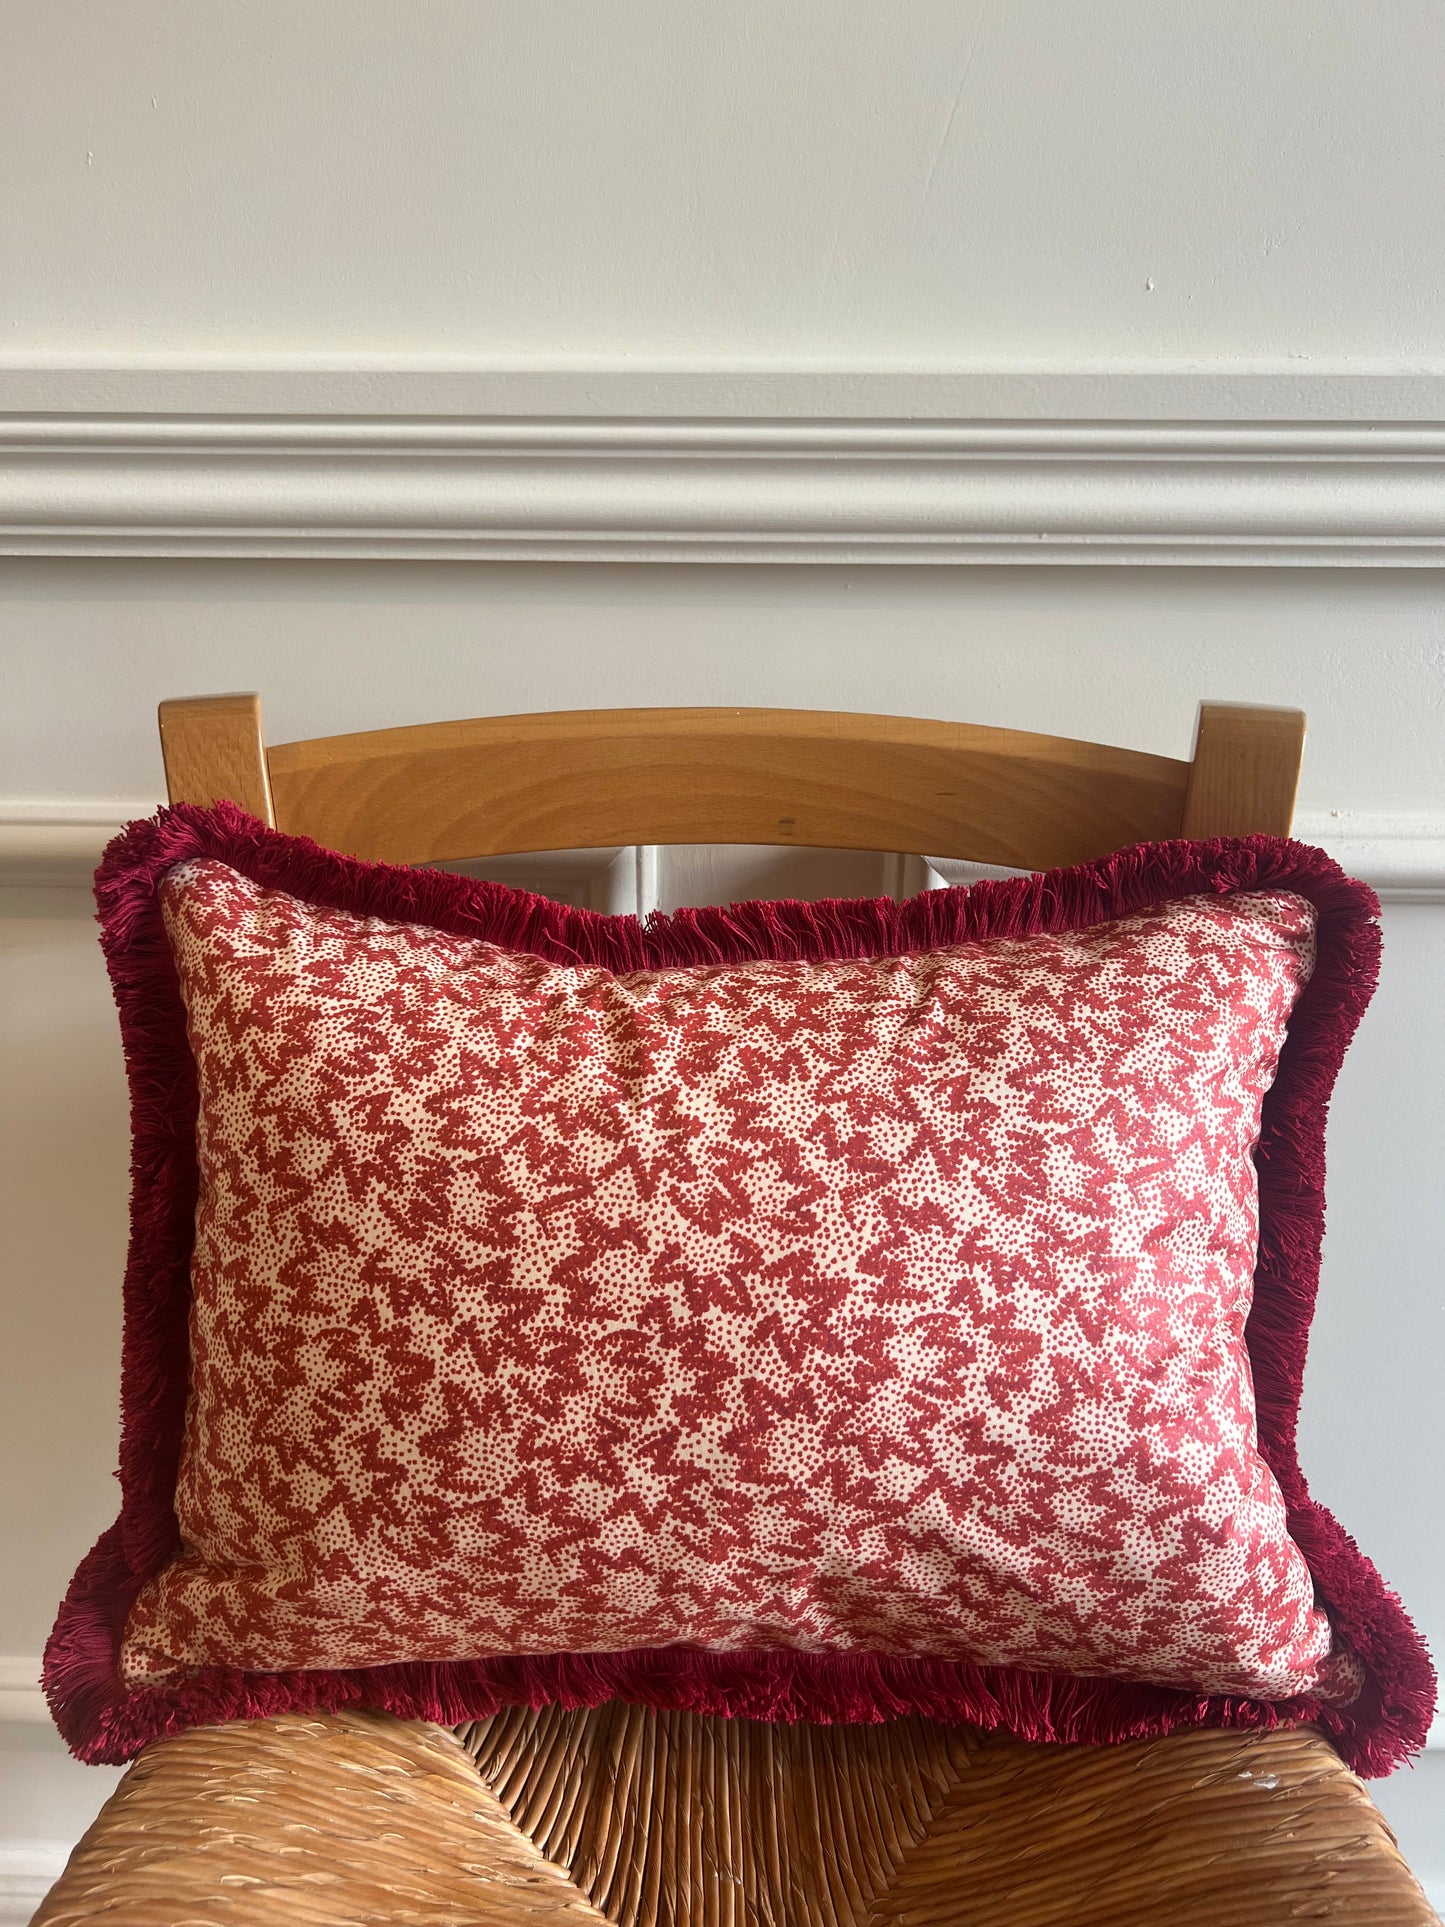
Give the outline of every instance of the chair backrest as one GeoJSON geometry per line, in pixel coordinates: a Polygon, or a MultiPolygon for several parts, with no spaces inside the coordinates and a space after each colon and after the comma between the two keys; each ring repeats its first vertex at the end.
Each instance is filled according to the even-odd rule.
{"type": "Polygon", "coordinates": [[[1302,750],[1305,717],[1297,710],[1202,704],[1194,756],[1190,762],[1069,739],[958,723],[861,714],[767,709],[651,709],[551,712],[404,727],[267,746],[256,695],[220,695],[163,702],[159,725],[171,801],[233,800],[266,822],[352,855],[403,863],[454,861],[521,852],[631,844],[786,844],[914,853],[1026,868],[1071,864],[1143,839],[1256,833],[1289,834],[1302,750]]]}

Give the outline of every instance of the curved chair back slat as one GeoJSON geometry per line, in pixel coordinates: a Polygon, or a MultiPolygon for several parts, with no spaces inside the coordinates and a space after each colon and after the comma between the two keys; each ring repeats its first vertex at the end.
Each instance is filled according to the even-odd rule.
{"type": "Polygon", "coordinates": [[[1032,869],[1071,864],[1141,840],[1256,832],[1289,833],[1305,729],[1300,711],[1204,704],[1192,762],[1088,742],[960,723],[850,713],[767,709],[647,709],[551,712],[446,722],[266,746],[257,696],[186,698],[161,705],[161,729],[170,799],[207,803],[226,796],[275,826],[356,856],[402,863],[453,861],[532,851],[634,844],[778,844],[913,853],[1032,869]]]}

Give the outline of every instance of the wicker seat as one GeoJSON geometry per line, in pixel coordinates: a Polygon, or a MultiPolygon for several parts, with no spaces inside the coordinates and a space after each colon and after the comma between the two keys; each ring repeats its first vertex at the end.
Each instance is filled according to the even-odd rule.
{"type": "MultiPolygon", "coordinates": [[[[773,1726],[612,1705],[588,1711],[512,1710],[452,1731],[358,1711],[199,1728],[147,1746],[80,1845],[35,1921],[137,1927],[333,1926],[496,1927],[607,1920],[623,1927],[1256,1927],[1302,1919],[1419,1927],[1435,1918],[1365,1790],[1319,1733],[1198,1731],[1111,1747],[1047,1746],[913,1719],[872,1726],[773,1726]]],[[[487,720],[265,748],[255,698],[213,698],[164,706],[163,735],[172,800],[234,799],[264,818],[358,855],[412,862],[613,843],[768,842],[904,850],[1026,866],[1075,861],[1144,837],[1288,832],[1303,731],[1295,712],[1205,708],[1193,764],[1050,738],[897,719],[757,711],[610,712],[487,720]]]]}
{"type": "Polygon", "coordinates": [[[290,1921],[313,1927],[521,1927],[609,1921],[620,1927],[1125,1927],[1270,1927],[1271,1922],[1332,1921],[1367,1927],[1423,1927],[1435,1918],[1365,1790],[1320,1736],[1306,1729],[1260,1736],[1207,1730],[1114,1747],[1047,1747],[912,1720],[878,1727],[775,1727],[609,1706],[590,1713],[514,1712],[453,1732],[366,1713],[286,1718],[196,1730],[147,1747],[82,1843],[35,1921],[51,1927],[103,1920],[117,1927],[267,1927],[290,1921]]]}

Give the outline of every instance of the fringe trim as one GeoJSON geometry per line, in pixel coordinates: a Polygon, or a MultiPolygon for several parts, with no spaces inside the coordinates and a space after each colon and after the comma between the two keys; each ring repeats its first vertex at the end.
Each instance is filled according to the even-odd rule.
{"type": "Polygon", "coordinates": [[[1378,901],[1318,849],[1267,837],[1147,843],[1065,870],[929,893],[908,901],[758,902],[635,918],[598,915],[489,882],[353,860],[267,829],[229,803],[207,809],[181,804],[128,827],[107,849],[95,882],[103,942],[119,1012],[133,1108],[132,1229],[125,1281],[120,1516],[78,1568],[47,1646],[43,1683],[59,1729],[82,1760],[122,1764],[150,1739],[196,1724],[358,1704],[451,1724],[516,1704],[594,1705],[610,1699],[753,1719],[871,1722],[910,1714],[1007,1729],[1023,1739],[1107,1743],[1195,1726],[1269,1727],[1316,1722],[1358,1773],[1383,1775],[1423,1745],[1435,1703],[1435,1678],[1426,1649],[1398,1599],[1330,1513],[1311,1499],[1296,1454],[1297,1417],[1324,1230],[1324,1127],[1335,1075],[1378,977],[1378,901]],[[1258,1150],[1262,1233],[1247,1337],[1256,1387],[1260,1446],[1286,1497],[1290,1531],[1309,1561],[1320,1600],[1367,1673],[1361,1696],[1345,1709],[1307,1698],[1272,1703],[1079,1676],[890,1656],[711,1651],[688,1648],[268,1674],[206,1668],[167,1688],[129,1692],[118,1674],[119,1645],[136,1592],[180,1546],[173,1506],[187,1384],[189,1267],[197,1184],[194,1144],[197,1090],[177,977],[159,910],[158,883],[173,865],[200,855],[229,863],[259,883],[350,914],[411,922],[560,961],[631,971],[758,961],[866,958],[1085,927],[1179,896],[1274,888],[1304,895],[1318,910],[1318,965],[1292,1016],[1275,1083],[1265,1100],[1258,1150]]]}

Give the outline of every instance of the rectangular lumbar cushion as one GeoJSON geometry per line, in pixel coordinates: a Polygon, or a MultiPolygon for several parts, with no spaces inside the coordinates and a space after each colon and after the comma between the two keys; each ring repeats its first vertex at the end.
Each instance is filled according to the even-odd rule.
{"type": "Polygon", "coordinates": [[[1319,1250],[1324,1104],[1376,968],[1371,898],[1318,853],[1269,839],[1147,846],[1079,869],[893,903],[747,905],[649,920],[598,917],[459,878],[356,864],[218,809],[167,811],[112,847],[100,892],[136,1100],[137,1182],[128,1304],[123,1516],[82,1568],[53,1637],[47,1677],[58,1718],[78,1751],[111,1759],[186,1721],[359,1701],[427,1717],[466,1718],[510,1701],[628,1699],[761,1716],[871,1719],[911,1710],[1047,1737],[1103,1739],[1202,1722],[1317,1719],[1366,1771],[1419,1744],[1432,1700],[1428,1663],[1396,1600],[1303,1485],[1292,1436],[1319,1250]]]}

